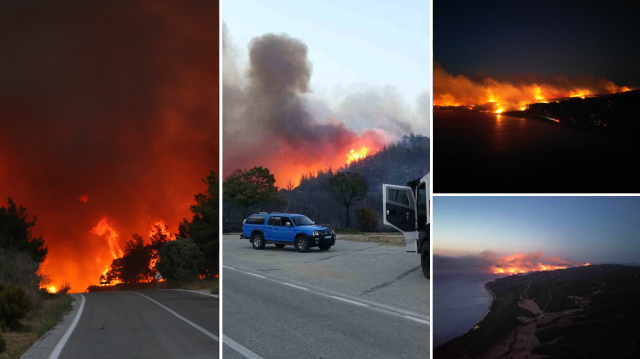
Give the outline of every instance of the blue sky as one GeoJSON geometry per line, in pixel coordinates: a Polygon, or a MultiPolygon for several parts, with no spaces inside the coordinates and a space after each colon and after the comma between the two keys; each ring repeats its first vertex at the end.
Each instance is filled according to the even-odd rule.
{"type": "Polygon", "coordinates": [[[232,40],[245,56],[248,43],[254,37],[269,33],[286,33],[305,42],[309,49],[309,56],[314,68],[311,80],[313,92],[326,95],[328,99],[336,92],[349,91],[349,89],[370,86],[382,87],[391,85],[397,88],[407,103],[414,107],[419,94],[430,89],[431,77],[430,54],[430,8],[429,1],[322,1],[274,1],[228,0],[222,2],[222,18],[228,29],[232,40]]]}
{"type": "Polygon", "coordinates": [[[583,262],[600,263],[640,263],[640,197],[450,197],[438,196],[433,199],[433,242],[434,254],[447,255],[476,254],[485,250],[492,250],[504,254],[542,251],[545,256],[559,256],[583,262]]]}

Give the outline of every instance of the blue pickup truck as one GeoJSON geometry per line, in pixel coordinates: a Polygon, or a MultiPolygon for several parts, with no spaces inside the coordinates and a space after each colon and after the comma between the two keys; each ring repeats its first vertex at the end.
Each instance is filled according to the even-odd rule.
{"type": "Polygon", "coordinates": [[[278,248],[282,248],[287,245],[294,245],[299,252],[308,252],[310,248],[318,246],[320,250],[325,251],[331,248],[335,243],[336,238],[335,233],[332,229],[317,225],[307,217],[299,214],[277,213],[261,213],[250,215],[243,223],[243,230],[240,238],[249,239],[255,249],[263,249],[266,244],[274,244],[278,248]]]}

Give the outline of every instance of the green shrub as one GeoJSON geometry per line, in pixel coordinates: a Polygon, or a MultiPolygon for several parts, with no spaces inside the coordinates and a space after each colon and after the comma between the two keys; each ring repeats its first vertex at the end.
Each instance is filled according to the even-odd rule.
{"type": "Polygon", "coordinates": [[[199,279],[199,274],[204,267],[205,263],[204,255],[197,244],[190,238],[179,238],[174,241],[169,241],[163,245],[159,253],[160,259],[156,265],[156,269],[170,282],[180,282],[185,283],[199,279]]]}
{"type": "Polygon", "coordinates": [[[0,283],[0,328],[20,329],[21,327],[19,320],[23,318],[27,312],[31,310],[31,302],[25,294],[25,290],[23,288],[4,283],[0,283]]]}
{"type": "Polygon", "coordinates": [[[373,209],[364,207],[356,211],[357,219],[358,219],[359,229],[364,232],[368,232],[376,230],[378,227],[378,218],[377,214],[373,209]]]}

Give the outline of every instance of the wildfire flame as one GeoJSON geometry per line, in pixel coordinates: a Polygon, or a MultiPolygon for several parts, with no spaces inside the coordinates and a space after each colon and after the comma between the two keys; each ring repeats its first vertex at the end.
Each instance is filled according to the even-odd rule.
{"type": "Polygon", "coordinates": [[[49,286],[51,287],[47,288],[49,293],[55,294],[57,291],[55,286],[49,286]]]}
{"type": "Polygon", "coordinates": [[[168,231],[168,227],[164,221],[164,220],[160,219],[155,221],[154,225],[150,228],[149,236],[152,237],[159,233],[165,236],[166,236],[167,240],[174,240],[176,239],[176,235],[171,233],[168,231]]]}
{"type": "Polygon", "coordinates": [[[369,150],[367,147],[363,147],[359,150],[361,151],[356,151],[352,148],[348,154],[347,152],[347,162],[346,160],[347,165],[358,161],[363,159],[367,157],[369,150]]]}
{"type": "Polygon", "coordinates": [[[571,79],[564,77],[555,76],[548,79],[539,78],[514,82],[510,81],[500,81],[489,77],[476,81],[461,75],[455,76],[446,72],[437,62],[434,66],[434,77],[433,81],[434,91],[433,101],[434,106],[467,106],[491,103],[501,103],[500,109],[496,113],[509,110],[522,110],[529,104],[540,102],[548,102],[544,99],[576,97],[584,98],[590,95],[606,93],[613,93],[629,91],[629,87],[619,86],[612,82],[602,78],[597,79],[592,77],[571,79]]]}
{"type": "Polygon", "coordinates": [[[103,216],[96,226],[91,229],[90,233],[102,236],[106,234],[106,238],[108,242],[111,254],[113,259],[119,258],[123,256],[123,252],[120,248],[117,242],[118,236],[117,232],[113,226],[109,221],[106,216],[103,216]]]}
{"type": "Polygon", "coordinates": [[[511,275],[539,271],[550,271],[569,268],[570,267],[591,265],[589,263],[577,263],[567,259],[563,259],[557,256],[543,258],[543,254],[539,251],[534,253],[519,253],[501,256],[497,256],[495,252],[490,251],[486,251],[482,253],[485,258],[490,263],[489,271],[495,274],[507,274],[511,275]]]}

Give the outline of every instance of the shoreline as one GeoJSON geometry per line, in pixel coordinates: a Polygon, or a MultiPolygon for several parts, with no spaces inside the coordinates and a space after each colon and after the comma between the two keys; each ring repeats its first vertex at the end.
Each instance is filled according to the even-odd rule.
{"type": "Polygon", "coordinates": [[[486,312],[485,313],[481,319],[476,326],[485,319],[485,318],[489,313],[491,309],[492,305],[496,298],[495,294],[487,287],[486,282],[483,287],[490,297],[490,302],[486,312]]]}
{"type": "MultiPolygon", "coordinates": [[[[595,139],[607,141],[614,144],[626,146],[632,149],[636,150],[640,149],[640,145],[634,142],[617,138],[614,136],[592,133],[592,132],[576,128],[571,126],[553,122],[549,120],[535,115],[527,114],[520,115],[511,111],[508,111],[502,114],[486,113],[491,115],[525,119],[535,121],[542,124],[553,126],[558,126],[562,129],[568,130],[581,135],[585,135],[595,139]]],[[[477,113],[478,112],[470,111],[451,109],[434,109],[434,110],[477,113]]]]}

